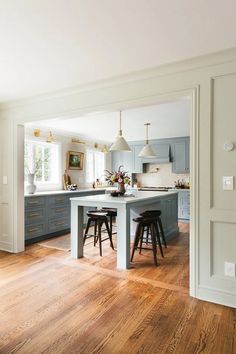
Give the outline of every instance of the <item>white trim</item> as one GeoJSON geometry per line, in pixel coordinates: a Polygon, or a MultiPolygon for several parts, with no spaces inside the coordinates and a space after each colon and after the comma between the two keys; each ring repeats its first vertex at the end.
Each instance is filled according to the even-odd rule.
{"type": "MultiPolygon", "coordinates": [[[[197,279],[198,259],[196,246],[198,243],[198,234],[195,233],[199,230],[197,225],[198,221],[197,217],[198,203],[198,198],[194,201],[194,197],[198,196],[198,166],[196,165],[198,162],[198,105],[199,103],[198,88],[195,87],[191,89],[177,91],[154,96],[154,95],[143,98],[130,101],[119,102],[119,106],[118,110],[125,107],[139,107],[145,105],[155,104],[164,100],[168,100],[177,99],[183,97],[183,95],[191,97],[192,103],[191,131],[192,138],[191,141],[191,154],[190,158],[192,171],[190,173],[192,184],[191,212],[191,221],[190,244],[191,244],[190,251],[190,295],[196,297],[197,279]]],[[[114,105],[108,104],[107,106],[107,110],[113,109],[117,109],[117,105],[115,103],[114,105]]],[[[68,111],[64,115],[64,119],[68,119],[70,115],[68,111]]],[[[91,112],[93,107],[90,107],[91,112]]],[[[105,109],[106,105],[102,107],[105,109]]]]}
{"type": "Polygon", "coordinates": [[[210,288],[201,286],[199,286],[197,294],[197,297],[202,300],[211,302],[231,307],[236,308],[236,302],[235,293],[233,292],[226,291],[222,291],[219,289],[210,288]]]}

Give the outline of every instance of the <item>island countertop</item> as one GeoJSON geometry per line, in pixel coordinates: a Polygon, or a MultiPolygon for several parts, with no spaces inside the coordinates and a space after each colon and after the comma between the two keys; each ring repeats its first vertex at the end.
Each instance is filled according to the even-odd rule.
{"type": "Polygon", "coordinates": [[[166,192],[138,191],[135,190],[131,192],[133,193],[127,193],[123,196],[114,197],[109,194],[95,195],[80,197],[70,198],[71,201],[76,201],[76,200],[81,203],[85,202],[89,204],[90,206],[92,202],[111,203],[120,204],[127,204],[141,202],[147,200],[152,203],[152,199],[154,200],[162,198],[169,196],[173,194],[178,194],[178,191],[176,190],[166,192]]]}

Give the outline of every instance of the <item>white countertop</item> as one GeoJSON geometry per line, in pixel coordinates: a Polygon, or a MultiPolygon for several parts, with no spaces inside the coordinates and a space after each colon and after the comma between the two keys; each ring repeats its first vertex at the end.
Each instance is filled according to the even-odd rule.
{"type": "Polygon", "coordinates": [[[54,195],[63,194],[84,193],[82,192],[92,192],[96,191],[101,190],[105,191],[107,188],[105,187],[103,188],[98,188],[78,189],[74,191],[64,190],[55,191],[51,191],[37,192],[33,194],[25,194],[25,197],[40,196],[54,195]]]}
{"type": "Polygon", "coordinates": [[[178,192],[174,190],[174,191],[163,192],[149,191],[132,191],[132,196],[130,192],[123,196],[115,197],[114,197],[109,194],[94,195],[81,197],[70,198],[70,200],[79,203],[85,203],[83,202],[90,203],[94,202],[105,203],[125,204],[134,203],[141,202],[141,201],[160,198],[168,196],[172,194],[177,194],[178,192]]]}

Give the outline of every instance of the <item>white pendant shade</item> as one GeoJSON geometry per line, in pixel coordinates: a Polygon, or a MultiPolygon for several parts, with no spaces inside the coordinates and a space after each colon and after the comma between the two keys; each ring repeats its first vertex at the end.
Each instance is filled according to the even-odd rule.
{"type": "Polygon", "coordinates": [[[119,134],[116,139],[114,143],[112,145],[109,150],[112,151],[124,151],[131,152],[131,149],[126,141],[122,135],[121,122],[121,111],[120,114],[120,127],[119,134]]]}
{"type": "Polygon", "coordinates": [[[148,127],[150,124],[151,123],[146,123],[144,124],[146,127],[146,143],[144,147],[142,149],[138,156],[140,157],[151,158],[155,158],[156,156],[149,144],[148,141],[148,127]]]}
{"type": "Polygon", "coordinates": [[[131,150],[128,144],[125,139],[124,139],[122,135],[119,136],[118,135],[115,141],[110,148],[110,151],[131,151],[131,150]]]}
{"type": "Polygon", "coordinates": [[[142,149],[138,156],[141,157],[151,158],[155,158],[156,156],[149,144],[146,144],[142,149]]]}

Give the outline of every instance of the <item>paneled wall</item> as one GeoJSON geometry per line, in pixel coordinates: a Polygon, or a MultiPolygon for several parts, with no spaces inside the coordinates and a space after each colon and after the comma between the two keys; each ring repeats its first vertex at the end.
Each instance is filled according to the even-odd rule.
{"type": "MultiPolygon", "coordinates": [[[[191,222],[191,262],[191,275],[190,279],[191,289],[191,294],[199,298],[236,307],[236,277],[231,278],[224,275],[224,261],[236,263],[236,204],[235,191],[222,191],[222,177],[230,175],[236,176],[236,162],[235,157],[236,151],[225,153],[222,148],[223,142],[230,141],[236,143],[235,135],[236,129],[236,48],[231,50],[212,55],[129,75],[99,83],[68,93],[28,100],[0,107],[2,117],[12,122],[14,127],[23,122],[60,117],[69,118],[88,112],[110,110],[118,110],[152,104],[169,99],[175,99],[184,95],[190,95],[193,103],[192,140],[193,144],[191,155],[191,183],[192,187],[191,200],[192,215],[191,222]]],[[[19,224],[20,204],[15,204],[16,196],[23,202],[23,196],[19,192],[16,175],[17,168],[16,153],[17,147],[14,135],[17,128],[9,129],[7,125],[3,127],[4,140],[3,174],[9,175],[8,196],[5,190],[2,194],[7,205],[5,231],[0,236],[2,243],[4,233],[8,234],[15,243],[9,250],[18,250],[16,240],[22,235],[19,231],[19,224]]]]}

